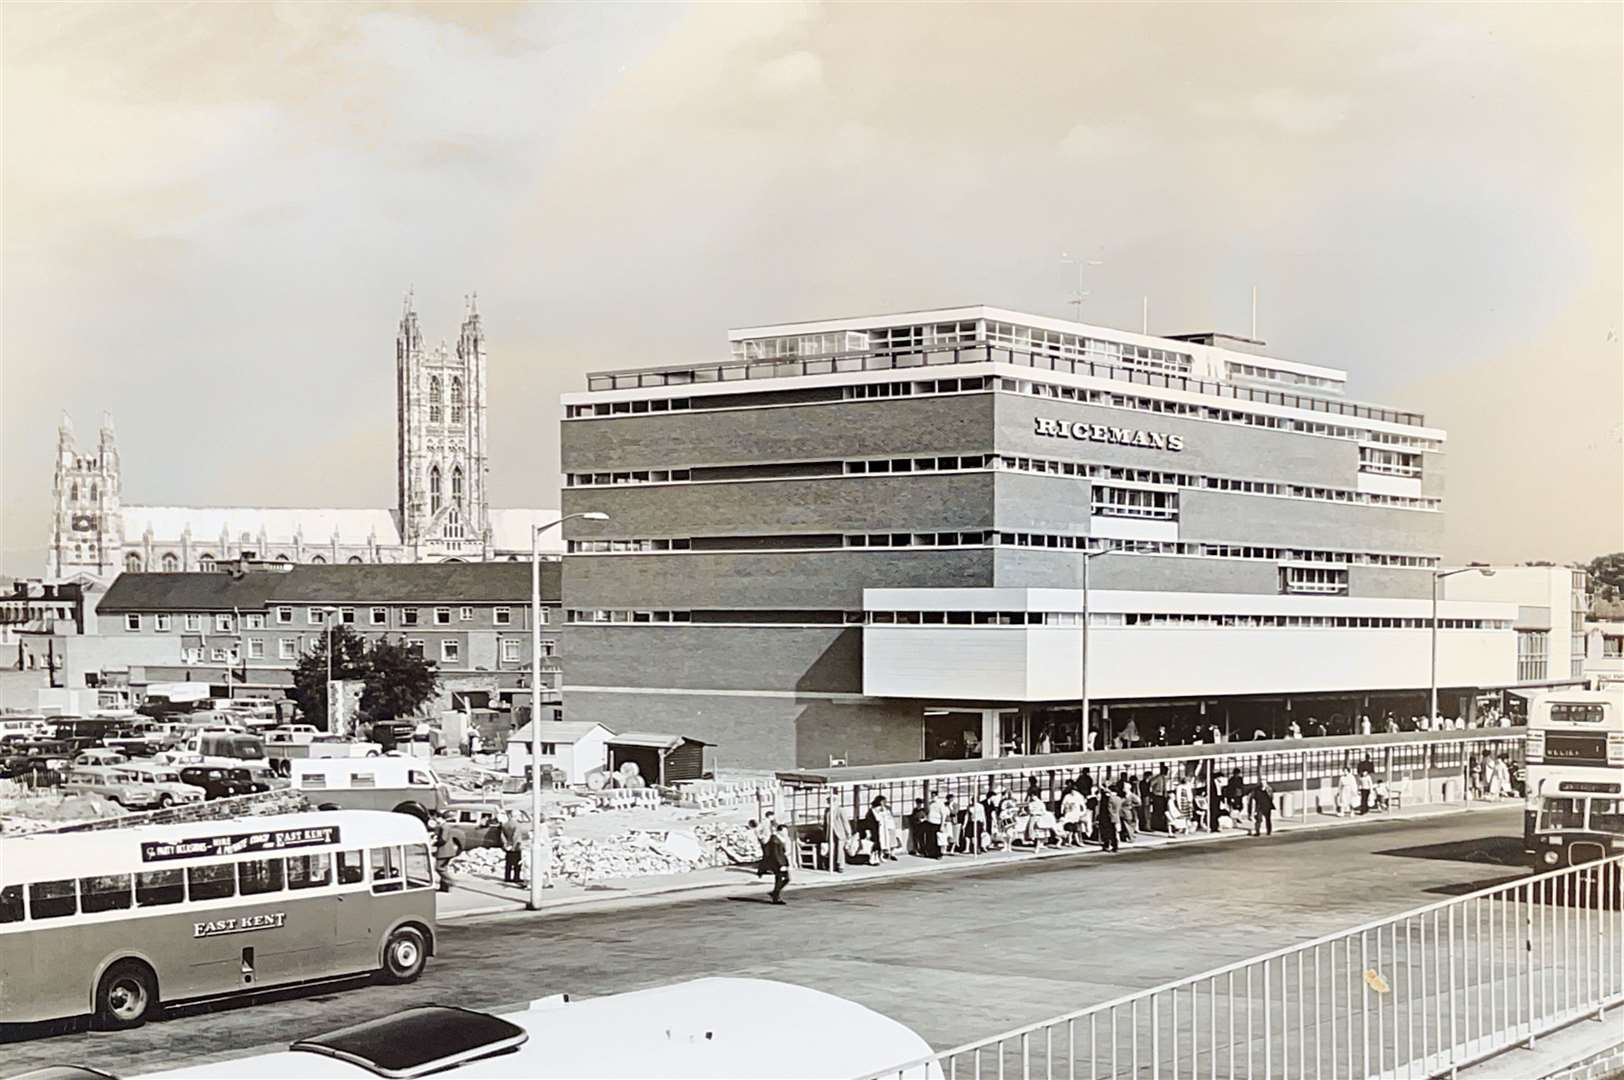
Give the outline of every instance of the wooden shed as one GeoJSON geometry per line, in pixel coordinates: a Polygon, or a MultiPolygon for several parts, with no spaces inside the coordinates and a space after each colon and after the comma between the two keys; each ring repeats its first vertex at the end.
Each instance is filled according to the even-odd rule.
{"type": "Polygon", "coordinates": [[[663,786],[679,781],[702,779],[706,772],[704,754],[707,743],[688,737],[661,733],[641,732],[627,732],[611,736],[607,741],[610,772],[616,771],[627,761],[635,762],[643,779],[648,783],[663,786]]]}

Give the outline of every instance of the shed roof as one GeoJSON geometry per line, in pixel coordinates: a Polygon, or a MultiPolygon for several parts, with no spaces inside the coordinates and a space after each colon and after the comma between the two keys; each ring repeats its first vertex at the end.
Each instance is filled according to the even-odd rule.
{"type": "MultiPolygon", "coordinates": [[[[540,730],[541,741],[552,743],[576,743],[599,729],[613,737],[613,731],[595,722],[543,721],[540,730]]],[[[508,742],[528,742],[532,739],[530,723],[526,723],[508,736],[508,742]]]]}
{"type": "Polygon", "coordinates": [[[608,741],[611,745],[648,747],[664,750],[674,749],[687,741],[701,745],[710,745],[700,740],[673,734],[649,732],[626,732],[612,736],[608,741]]]}

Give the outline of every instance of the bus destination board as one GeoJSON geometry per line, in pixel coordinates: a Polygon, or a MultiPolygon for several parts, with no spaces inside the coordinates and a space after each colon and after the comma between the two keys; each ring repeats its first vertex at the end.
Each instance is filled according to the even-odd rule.
{"type": "Polygon", "coordinates": [[[1547,733],[1545,739],[1544,756],[1546,760],[1580,764],[1607,765],[1607,748],[1605,736],[1552,733],[1547,733]]]}
{"type": "Polygon", "coordinates": [[[338,826],[320,826],[309,828],[209,836],[187,839],[175,842],[142,842],[142,862],[157,862],[207,856],[225,856],[265,852],[276,852],[295,848],[338,844],[341,837],[338,826]]]}

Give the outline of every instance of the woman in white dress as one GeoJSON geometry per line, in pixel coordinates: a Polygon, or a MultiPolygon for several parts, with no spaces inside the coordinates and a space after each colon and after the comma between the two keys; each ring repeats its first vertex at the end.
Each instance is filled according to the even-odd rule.
{"type": "Polygon", "coordinates": [[[1354,805],[1357,801],[1357,780],[1351,768],[1345,767],[1339,779],[1336,794],[1336,810],[1337,816],[1342,817],[1350,816],[1354,805]]]}

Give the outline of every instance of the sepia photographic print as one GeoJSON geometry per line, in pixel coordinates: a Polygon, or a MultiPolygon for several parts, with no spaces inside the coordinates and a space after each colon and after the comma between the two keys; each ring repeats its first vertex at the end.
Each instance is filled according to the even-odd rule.
{"type": "Polygon", "coordinates": [[[0,5],[0,1079],[689,1080],[1583,1080],[1624,1075],[1624,3],[36,2],[0,5]]]}

